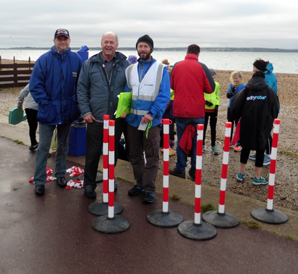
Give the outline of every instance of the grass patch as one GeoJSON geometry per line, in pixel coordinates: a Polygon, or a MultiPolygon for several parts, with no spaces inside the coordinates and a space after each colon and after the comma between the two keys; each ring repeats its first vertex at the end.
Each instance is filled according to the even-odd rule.
{"type": "Polygon", "coordinates": [[[253,229],[259,229],[261,228],[260,224],[254,221],[242,221],[242,224],[246,225],[248,228],[253,229]]]}
{"type": "Polygon", "coordinates": [[[175,194],[171,196],[171,200],[176,201],[180,201],[181,198],[176,194],[175,194]]]}
{"type": "Polygon", "coordinates": [[[211,204],[209,203],[201,206],[201,212],[204,213],[208,211],[212,211],[217,209],[211,204]]]}
{"type": "Polygon", "coordinates": [[[18,144],[25,145],[22,141],[16,140],[14,140],[12,141],[18,144]]]}
{"type": "Polygon", "coordinates": [[[290,156],[294,157],[298,157],[298,154],[292,152],[284,151],[280,150],[282,151],[278,151],[279,154],[290,156]]]}
{"type": "Polygon", "coordinates": [[[288,235],[284,235],[285,238],[295,241],[298,241],[295,237],[288,235]]]}

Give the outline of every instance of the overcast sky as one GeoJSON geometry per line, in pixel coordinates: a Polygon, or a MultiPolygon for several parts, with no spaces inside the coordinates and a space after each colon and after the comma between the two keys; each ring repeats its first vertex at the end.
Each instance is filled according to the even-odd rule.
{"type": "Polygon", "coordinates": [[[0,28],[0,47],[52,47],[54,33],[57,28],[68,28],[71,38],[71,46],[79,47],[85,45],[92,47],[100,46],[101,35],[105,32],[110,31],[117,33],[119,37],[119,47],[134,47],[137,39],[144,34],[150,35],[153,39],[156,47],[185,47],[193,43],[197,44],[202,47],[252,47],[298,49],[298,2],[294,0],[177,0],[152,0],[148,1],[124,0],[85,0],[81,1],[75,0],[53,0],[49,1],[39,0],[0,0],[1,6],[0,13],[1,17],[0,28]]]}

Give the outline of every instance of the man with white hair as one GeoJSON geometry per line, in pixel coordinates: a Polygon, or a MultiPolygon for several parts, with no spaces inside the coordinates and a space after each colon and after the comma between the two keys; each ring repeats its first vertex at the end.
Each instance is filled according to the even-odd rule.
{"type": "Polygon", "coordinates": [[[130,64],[127,60],[126,56],[121,53],[116,51],[118,47],[118,39],[117,35],[111,32],[106,32],[102,37],[101,43],[102,51],[85,61],[80,74],[77,87],[77,93],[80,110],[87,125],[87,141],[84,180],[85,195],[91,199],[95,199],[96,195],[95,191],[96,185],[95,181],[100,157],[102,151],[103,141],[103,116],[108,114],[110,119],[115,119],[115,141],[116,162],[117,156],[119,140],[123,129],[124,121],[122,118],[116,119],[114,114],[117,108],[119,93],[123,91],[126,83],[125,70],[130,64]]]}

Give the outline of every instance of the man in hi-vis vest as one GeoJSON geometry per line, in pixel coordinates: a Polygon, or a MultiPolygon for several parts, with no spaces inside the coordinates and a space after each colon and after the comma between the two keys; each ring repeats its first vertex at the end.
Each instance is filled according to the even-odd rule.
{"type": "Polygon", "coordinates": [[[121,117],[126,117],[127,125],[128,138],[130,145],[130,160],[133,168],[134,176],[136,180],[136,185],[127,192],[131,196],[135,196],[144,193],[143,203],[153,203],[155,199],[155,181],[159,166],[160,123],[163,114],[170,99],[170,88],[169,75],[166,66],[155,60],[151,55],[154,47],[153,40],[147,34],[138,39],[136,46],[137,52],[140,57],[137,63],[128,67],[126,71],[127,86],[125,91],[132,91],[131,113],[128,115],[125,114],[121,117]],[[146,161],[144,158],[144,151],[145,155],[146,161]]]}

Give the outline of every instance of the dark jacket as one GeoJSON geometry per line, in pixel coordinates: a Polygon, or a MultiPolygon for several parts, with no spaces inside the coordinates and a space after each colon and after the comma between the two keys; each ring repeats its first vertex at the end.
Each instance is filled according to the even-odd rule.
{"type": "Polygon", "coordinates": [[[77,53],[73,52],[69,49],[63,53],[63,54],[55,49],[54,45],[51,50],[39,57],[35,64],[30,80],[29,88],[31,94],[38,106],[38,114],[37,119],[41,124],[50,125],[54,125],[71,123],[80,116],[76,95],[76,86],[77,78],[82,65],[81,57],[77,53]]]}
{"type": "Polygon", "coordinates": [[[241,117],[240,134],[241,146],[254,150],[266,149],[265,148],[273,123],[274,119],[278,117],[279,101],[277,96],[273,89],[269,87],[264,78],[264,73],[258,70],[248,82],[243,90],[236,94],[231,104],[232,115],[237,119],[241,117]]]}
{"type": "Polygon", "coordinates": [[[126,60],[126,56],[119,52],[116,52],[113,66],[111,79],[108,79],[104,67],[103,69],[104,60],[100,53],[93,56],[84,63],[81,70],[77,87],[77,93],[80,109],[83,116],[90,113],[99,121],[103,121],[103,115],[109,114],[111,119],[115,119],[114,114],[117,108],[118,100],[118,96],[120,92],[124,92],[125,85],[126,83],[125,70],[130,64],[130,62],[126,60]]]}

